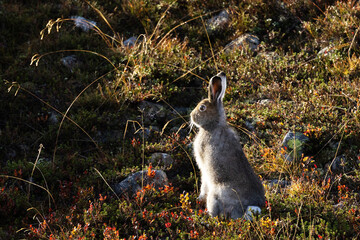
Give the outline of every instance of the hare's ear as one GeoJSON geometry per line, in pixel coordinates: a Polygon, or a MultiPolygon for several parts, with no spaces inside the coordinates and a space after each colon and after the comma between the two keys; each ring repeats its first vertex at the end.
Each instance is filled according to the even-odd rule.
{"type": "Polygon", "coordinates": [[[225,74],[222,72],[211,78],[209,86],[209,94],[208,98],[210,99],[210,102],[219,102],[223,100],[225,94],[226,86],[226,78],[225,74]]]}

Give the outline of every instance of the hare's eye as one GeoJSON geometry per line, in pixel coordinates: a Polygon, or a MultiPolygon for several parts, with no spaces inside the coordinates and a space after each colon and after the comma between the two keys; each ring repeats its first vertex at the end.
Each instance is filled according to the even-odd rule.
{"type": "Polygon", "coordinates": [[[206,110],[206,105],[202,104],[201,106],[200,104],[199,110],[202,112],[206,110]]]}

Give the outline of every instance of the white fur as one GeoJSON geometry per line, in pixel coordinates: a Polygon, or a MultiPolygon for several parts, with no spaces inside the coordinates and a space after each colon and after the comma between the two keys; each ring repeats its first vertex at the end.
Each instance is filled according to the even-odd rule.
{"type": "Polygon", "coordinates": [[[221,78],[222,88],[221,92],[218,98],[218,100],[221,100],[222,101],[225,95],[226,87],[226,77],[227,76],[223,75],[218,74],[217,76],[219,76],[221,78]]]}

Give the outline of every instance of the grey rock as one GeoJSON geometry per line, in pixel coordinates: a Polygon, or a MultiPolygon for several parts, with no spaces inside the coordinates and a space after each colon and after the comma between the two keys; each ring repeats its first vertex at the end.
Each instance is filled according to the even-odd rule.
{"type": "Polygon", "coordinates": [[[215,32],[223,30],[229,23],[230,21],[230,17],[227,11],[228,10],[223,10],[217,15],[211,18],[207,21],[206,28],[207,30],[210,34],[215,32]]]}
{"type": "Polygon", "coordinates": [[[142,111],[144,115],[143,114],[144,123],[147,125],[149,125],[155,121],[160,122],[158,121],[163,121],[165,120],[167,115],[169,112],[163,105],[146,101],[142,101],[139,106],[140,110],[142,111]]]}
{"type": "Polygon", "coordinates": [[[252,120],[246,120],[245,123],[246,128],[253,132],[255,131],[255,125],[256,123],[252,120]]]}
{"type": "Polygon", "coordinates": [[[250,34],[245,34],[237,38],[225,46],[225,52],[227,52],[228,53],[237,49],[241,49],[242,51],[243,52],[248,50],[253,52],[256,51],[260,43],[260,41],[258,37],[254,35],[250,34]]]}
{"type": "Polygon", "coordinates": [[[81,63],[78,59],[76,55],[70,55],[65,57],[64,57],[60,60],[62,64],[72,72],[81,65],[81,63]]]}
{"type": "Polygon", "coordinates": [[[289,131],[285,136],[283,140],[282,145],[286,149],[287,153],[285,155],[285,159],[290,162],[291,162],[295,159],[300,159],[302,155],[304,152],[306,143],[309,141],[309,138],[303,134],[299,132],[295,132],[289,131]]]}
{"type": "Polygon", "coordinates": [[[345,170],[346,160],[345,156],[343,155],[339,155],[341,156],[338,156],[329,163],[326,164],[325,167],[327,169],[331,168],[330,169],[332,172],[337,173],[341,172],[345,170]]]}
{"type": "Polygon", "coordinates": [[[161,170],[153,170],[153,175],[149,176],[148,172],[149,171],[145,170],[144,171],[140,171],[133,174],[128,177],[119,183],[114,185],[114,189],[115,193],[119,195],[126,194],[130,195],[134,194],[141,189],[142,186],[152,185],[157,189],[165,187],[165,185],[168,185],[168,180],[167,176],[165,172],[161,170]]]}
{"type": "Polygon", "coordinates": [[[50,112],[49,115],[48,121],[49,123],[54,125],[58,123],[59,121],[58,116],[59,118],[59,114],[58,114],[54,112],[50,112]]]}
{"type": "Polygon", "coordinates": [[[255,215],[260,215],[261,213],[261,208],[257,206],[248,206],[246,211],[243,217],[244,220],[249,221],[253,221],[254,214],[255,215]]]}
{"type": "Polygon", "coordinates": [[[131,37],[123,41],[123,45],[128,48],[131,48],[135,46],[135,42],[136,43],[138,38],[134,36],[132,37],[131,37]]]}
{"type": "Polygon", "coordinates": [[[173,165],[173,160],[170,154],[164,153],[154,153],[151,155],[150,162],[155,166],[162,166],[166,168],[171,167],[172,163],[173,165]]]}

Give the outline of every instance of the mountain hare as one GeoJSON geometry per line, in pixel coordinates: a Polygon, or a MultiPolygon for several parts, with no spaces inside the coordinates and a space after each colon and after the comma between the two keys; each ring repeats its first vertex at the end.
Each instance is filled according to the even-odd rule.
{"type": "Polygon", "coordinates": [[[225,93],[226,85],[226,75],[222,72],[211,78],[208,90],[208,98],[201,101],[191,113],[191,124],[198,127],[199,131],[195,138],[193,146],[196,160],[201,172],[201,188],[199,200],[206,201],[207,208],[211,216],[225,215],[234,219],[243,217],[251,219],[251,213],[249,210],[260,212],[260,207],[265,205],[264,189],[260,180],[251,167],[245,155],[239,142],[239,138],[233,129],[227,124],[225,112],[222,101],[225,93]]]}

